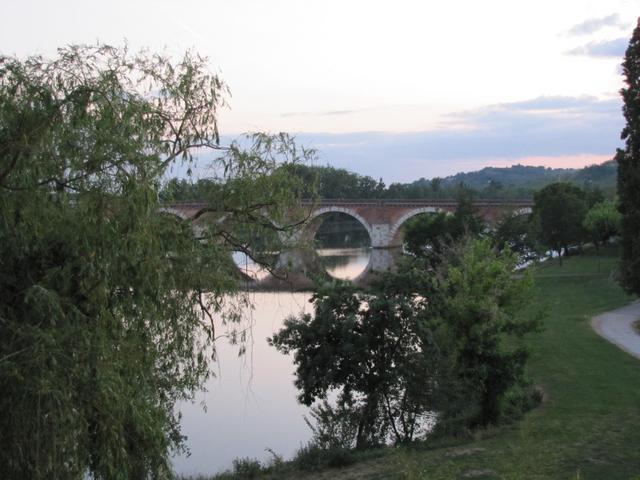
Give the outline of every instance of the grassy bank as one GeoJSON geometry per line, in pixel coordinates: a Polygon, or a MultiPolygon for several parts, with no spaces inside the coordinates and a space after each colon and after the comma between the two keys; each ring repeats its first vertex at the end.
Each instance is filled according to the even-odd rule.
{"type": "Polygon", "coordinates": [[[447,452],[439,451],[405,453],[397,456],[401,463],[406,462],[406,466],[400,468],[411,476],[433,478],[455,478],[473,470],[486,470],[488,478],[559,478],[628,479],[640,473],[640,363],[600,337],[591,329],[589,321],[592,316],[622,305],[629,300],[610,276],[616,262],[615,252],[610,251],[600,256],[591,253],[568,259],[562,267],[552,262],[536,268],[536,303],[544,305],[548,313],[544,331],[531,339],[530,375],[545,392],[545,402],[541,407],[530,413],[520,422],[498,433],[494,437],[474,442],[464,447],[480,449],[476,453],[442,461],[447,452]]]}
{"type": "Polygon", "coordinates": [[[528,413],[520,422],[473,434],[472,439],[445,439],[409,448],[390,449],[367,453],[367,457],[349,467],[304,475],[300,472],[278,471],[274,478],[359,479],[448,479],[471,478],[538,479],[619,479],[640,478],[640,362],[597,335],[590,327],[590,320],[594,315],[623,305],[631,300],[617,285],[612,275],[617,259],[617,252],[609,250],[597,255],[593,252],[567,259],[561,268],[555,260],[535,268],[536,283],[534,308],[545,307],[547,314],[544,330],[530,337],[531,356],[528,373],[544,393],[543,405],[528,413]]]}

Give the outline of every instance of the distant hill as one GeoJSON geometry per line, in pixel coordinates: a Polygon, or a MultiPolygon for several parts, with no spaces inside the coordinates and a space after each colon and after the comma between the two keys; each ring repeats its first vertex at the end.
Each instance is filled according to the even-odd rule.
{"type": "Polygon", "coordinates": [[[602,164],[589,166],[579,169],[552,168],[531,166],[517,165],[505,168],[487,167],[477,171],[458,174],[441,179],[443,186],[454,186],[463,183],[469,187],[479,190],[486,189],[492,182],[514,187],[527,187],[536,189],[550,183],[561,181],[571,182],[583,186],[606,188],[615,187],[617,176],[617,166],[613,159],[602,164]]]}
{"type": "Polygon", "coordinates": [[[510,167],[486,167],[477,171],[459,173],[448,177],[428,179],[422,178],[416,181],[405,184],[395,184],[390,186],[390,190],[396,190],[396,196],[403,197],[406,192],[419,192],[418,196],[430,195],[429,190],[449,193],[461,185],[472,189],[482,197],[531,197],[534,192],[551,183],[561,181],[573,183],[582,188],[597,188],[601,190],[608,196],[614,195],[616,190],[617,172],[617,166],[614,159],[601,164],[593,165],[578,169],[566,168],[550,168],[538,166],[515,165],[510,167]]]}

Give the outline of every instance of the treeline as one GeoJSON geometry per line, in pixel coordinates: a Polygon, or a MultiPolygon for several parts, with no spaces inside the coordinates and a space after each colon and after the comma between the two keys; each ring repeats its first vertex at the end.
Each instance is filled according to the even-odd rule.
{"type": "Polygon", "coordinates": [[[599,189],[583,189],[567,182],[556,182],[541,189],[534,194],[534,206],[531,214],[525,215],[514,213],[505,215],[493,226],[487,226],[473,207],[471,194],[467,192],[459,195],[457,209],[453,215],[444,212],[414,217],[407,222],[404,241],[406,250],[417,256],[438,256],[443,248],[465,236],[487,237],[498,250],[509,249],[523,261],[545,256],[550,250],[561,257],[582,249],[584,244],[592,243],[596,249],[613,238],[620,235],[621,217],[614,200],[608,199],[599,189]]]}
{"type": "Polygon", "coordinates": [[[507,168],[487,167],[475,172],[461,173],[445,178],[443,183],[447,186],[463,183],[469,187],[479,191],[490,187],[495,190],[500,190],[500,186],[506,186],[530,194],[551,183],[562,182],[568,182],[587,189],[598,188],[604,191],[612,191],[615,187],[617,176],[616,162],[611,160],[598,165],[592,165],[579,169],[549,168],[538,166],[515,165],[507,168]]]}
{"type": "MultiPolygon", "coordinates": [[[[507,168],[488,167],[475,172],[461,173],[444,178],[420,179],[410,183],[392,183],[386,186],[382,179],[377,180],[371,177],[328,166],[319,167],[303,165],[292,166],[290,173],[302,179],[307,188],[304,196],[326,199],[427,199],[454,198],[458,196],[461,189],[471,190],[476,198],[532,198],[535,192],[547,185],[556,182],[567,182],[587,190],[598,189],[608,197],[615,195],[616,181],[616,165],[613,160],[602,164],[589,166],[582,169],[555,169],[517,165],[507,168]]],[[[213,178],[202,179],[195,181],[173,178],[165,184],[161,192],[161,201],[196,201],[205,200],[220,188],[220,182],[213,178]]]]}

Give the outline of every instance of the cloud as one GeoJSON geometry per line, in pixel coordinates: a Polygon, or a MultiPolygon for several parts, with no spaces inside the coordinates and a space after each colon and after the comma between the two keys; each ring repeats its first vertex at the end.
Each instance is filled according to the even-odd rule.
{"type": "Polygon", "coordinates": [[[592,96],[570,97],[572,96],[542,96],[527,100],[502,104],[498,104],[492,107],[488,107],[487,110],[503,110],[526,111],[546,111],[569,110],[583,110],[585,109],[592,110],[598,106],[607,105],[603,102],[598,102],[597,98],[592,96]]]}
{"type": "Polygon", "coordinates": [[[363,110],[362,109],[360,110],[337,110],[324,112],[319,114],[319,115],[324,116],[328,116],[345,115],[354,114],[359,112],[363,110]]]}
{"type": "Polygon", "coordinates": [[[624,37],[611,40],[596,42],[591,42],[587,44],[568,51],[567,54],[576,55],[583,55],[597,57],[623,57],[629,42],[628,38],[624,37]]]}
{"type": "Polygon", "coordinates": [[[369,109],[352,109],[350,110],[335,110],[319,112],[290,112],[284,113],[279,116],[283,117],[287,117],[306,116],[304,117],[313,116],[317,117],[324,116],[334,116],[349,115],[359,113],[369,109]]]}
{"type": "MultiPolygon", "coordinates": [[[[544,96],[516,102],[491,105],[479,109],[450,114],[441,128],[427,131],[398,133],[380,132],[328,133],[300,133],[295,136],[298,144],[318,149],[320,165],[327,164],[377,178],[382,177],[385,182],[407,182],[422,178],[442,177],[464,171],[476,170],[488,166],[506,166],[518,163],[565,167],[571,162],[575,165],[592,163],[612,158],[617,147],[621,147],[620,133],[625,123],[621,112],[622,102],[619,98],[604,99],[588,96],[544,96]]],[[[199,163],[204,170],[195,172],[197,176],[206,176],[205,166],[211,163],[211,157],[203,157],[199,163]]],[[[233,138],[224,136],[220,141],[227,145],[233,138]]]]}
{"type": "Polygon", "coordinates": [[[594,33],[603,28],[608,26],[617,27],[621,27],[625,26],[618,14],[613,14],[603,17],[589,19],[573,26],[567,33],[574,36],[581,35],[586,35],[594,33]]]}
{"type": "Polygon", "coordinates": [[[519,159],[534,157],[547,158],[550,165],[557,156],[559,167],[567,157],[596,158],[611,158],[621,144],[620,133],[623,123],[620,99],[600,100],[593,97],[541,97],[519,102],[494,105],[473,111],[450,114],[452,124],[464,127],[421,132],[401,133],[368,132],[343,134],[309,133],[299,134],[298,141],[319,149],[321,162],[384,179],[387,183],[393,181],[409,181],[422,177],[444,176],[493,164],[518,163],[519,159]]]}

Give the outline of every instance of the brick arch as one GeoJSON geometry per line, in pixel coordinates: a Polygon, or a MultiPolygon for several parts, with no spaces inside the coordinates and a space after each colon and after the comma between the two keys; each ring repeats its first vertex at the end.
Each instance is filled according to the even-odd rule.
{"type": "Polygon", "coordinates": [[[426,213],[433,213],[448,212],[438,207],[430,206],[413,209],[403,214],[391,227],[389,232],[388,243],[389,246],[402,246],[397,244],[399,240],[400,230],[404,223],[410,219],[418,215],[426,213]]]}
{"type": "Polygon", "coordinates": [[[162,213],[174,216],[182,220],[189,220],[190,217],[187,214],[180,210],[175,208],[167,207],[162,207],[158,209],[158,213],[162,213]]]}
{"type": "Polygon", "coordinates": [[[369,222],[361,215],[352,209],[346,207],[336,206],[327,206],[314,210],[309,217],[305,231],[303,234],[305,236],[310,235],[314,235],[321,224],[315,221],[323,215],[330,213],[343,213],[354,218],[360,222],[367,232],[371,241],[373,241],[373,231],[369,222]]]}

